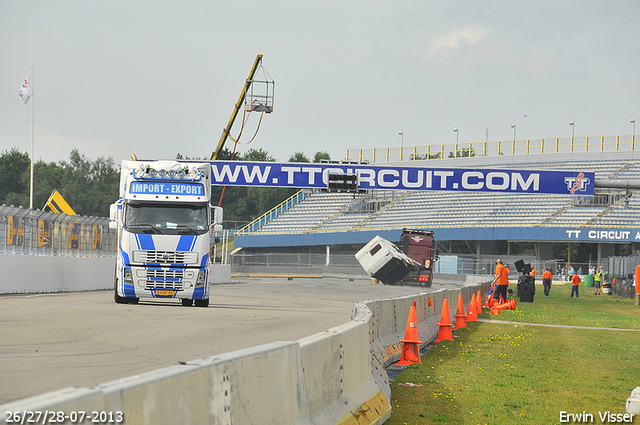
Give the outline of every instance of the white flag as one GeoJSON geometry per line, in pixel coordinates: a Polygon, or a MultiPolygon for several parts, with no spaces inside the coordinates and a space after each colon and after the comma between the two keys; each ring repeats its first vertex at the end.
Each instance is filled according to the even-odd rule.
{"type": "Polygon", "coordinates": [[[26,104],[29,100],[32,95],[32,92],[29,87],[30,71],[29,73],[22,84],[21,88],[19,92],[19,96],[23,101],[26,104]]]}

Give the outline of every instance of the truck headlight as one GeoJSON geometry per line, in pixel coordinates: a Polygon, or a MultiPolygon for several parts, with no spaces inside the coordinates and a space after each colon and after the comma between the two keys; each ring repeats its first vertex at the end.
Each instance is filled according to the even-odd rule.
{"type": "Polygon", "coordinates": [[[132,276],[131,269],[125,269],[123,279],[125,283],[132,284],[132,276]]]}
{"type": "Polygon", "coordinates": [[[206,271],[204,270],[202,270],[198,272],[198,274],[196,282],[196,286],[204,286],[206,278],[206,271]]]}

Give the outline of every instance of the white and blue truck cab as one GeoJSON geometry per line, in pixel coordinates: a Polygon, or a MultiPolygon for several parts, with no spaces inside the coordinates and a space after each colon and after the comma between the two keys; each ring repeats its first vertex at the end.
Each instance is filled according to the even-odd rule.
{"type": "Polygon", "coordinates": [[[180,162],[169,160],[156,161],[122,161],[119,198],[110,208],[110,228],[117,229],[117,249],[114,288],[115,303],[137,303],[140,298],[167,298],[180,299],[184,306],[194,305],[204,307],[209,306],[211,263],[210,252],[212,227],[222,227],[222,208],[211,206],[211,168],[210,163],[180,162]]]}

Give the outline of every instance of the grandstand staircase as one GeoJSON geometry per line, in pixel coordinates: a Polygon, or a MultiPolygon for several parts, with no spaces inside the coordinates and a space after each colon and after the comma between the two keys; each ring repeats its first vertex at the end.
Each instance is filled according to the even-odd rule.
{"type": "MultiPolygon", "coordinates": [[[[316,231],[320,229],[328,223],[332,221],[337,217],[343,214],[345,212],[342,210],[337,210],[330,214],[322,220],[310,228],[309,231],[312,232],[316,231]]],[[[356,199],[360,200],[364,199],[364,196],[359,196],[358,198],[354,197],[353,202],[356,202],[356,199]]]]}
{"type": "Polygon", "coordinates": [[[341,211],[336,211],[326,217],[321,221],[317,223],[309,229],[310,233],[318,230],[331,221],[344,212],[341,211]]]}
{"type": "MultiPolygon", "coordinates": [[[[394,197],[388,201],[381,207],[376,211],[368,214],[366,218],[355,224],[348,230],[356,230],[371,220],[379,215],[391,206],[404,199],[408,196],[410,192],[403,192],[401,196],[394,197]]],[[[314,225],[310,230],[311,232],[321,229],[325,225],[344,213],[344,211],[336,211],[325,218],[321,221],[314,225]]],[[[372,200],[364,195],[358,199],[363,200],[372,200]]]]}
{"type": "Polygon", "coordinates": [[[558,215],[563,212],[567,210],[573,206],[573,203],[570,202],[565,204],[549,215],[537,224],[532,227],[539,227],[544,226],[558,215]]]}
{"type": "Polygon", "coordinates": [[[612,179],[616,177],[625,171],[629,170],[634,164],[633,162],[630,162],[625,164],[607,176],[608,179],[612,179]]]}
{"type": "MultiPolygon", "coordinates": [[[[605,208],[585,223],[585,226],[593,225],[601,218],[611,211],[615,209],[620,205],[625,202],[625,198],[621,198],[616,201],[605,208]]],[[[613,179],[617,177],[624,172],[629,170],[635,164],[632,162],[628,162],[617,169],[607,176],[608,179],[613,179]]]]}
{"type": "Polygon", "coordinates": [[[625,198],[620,198],[614,203],[609,205],[596,215],[590,219],[585,223],[585,226],[587,226],[595,224],[598,220],[609,212],[615,209],[621,204],[625,202],[625,198]]]}
{"type": "Polygon", "coordinates": [[[405,199],[412,192],[407,191],[403,192],[401,196],[393,198],[383,206],[379,209],[361,221],[356,224],[351,228],[355,230],[363,226],[368,222],[372,220],[376,217],[381,214],[390,207],[405,199]]]}

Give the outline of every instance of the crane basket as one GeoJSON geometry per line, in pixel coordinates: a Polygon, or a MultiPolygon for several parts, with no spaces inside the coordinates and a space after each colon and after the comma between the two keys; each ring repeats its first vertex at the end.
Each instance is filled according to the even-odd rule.
{"type": "Polygon", "coordinates": [[[248,85],[249,89],[245,97],[245,110],[248,112],[264,112],[269,113],[273,112],[275,83],[261,65],[260,67],[263,72],[264,79],[260,80],[252,79],[248,85]]]}

